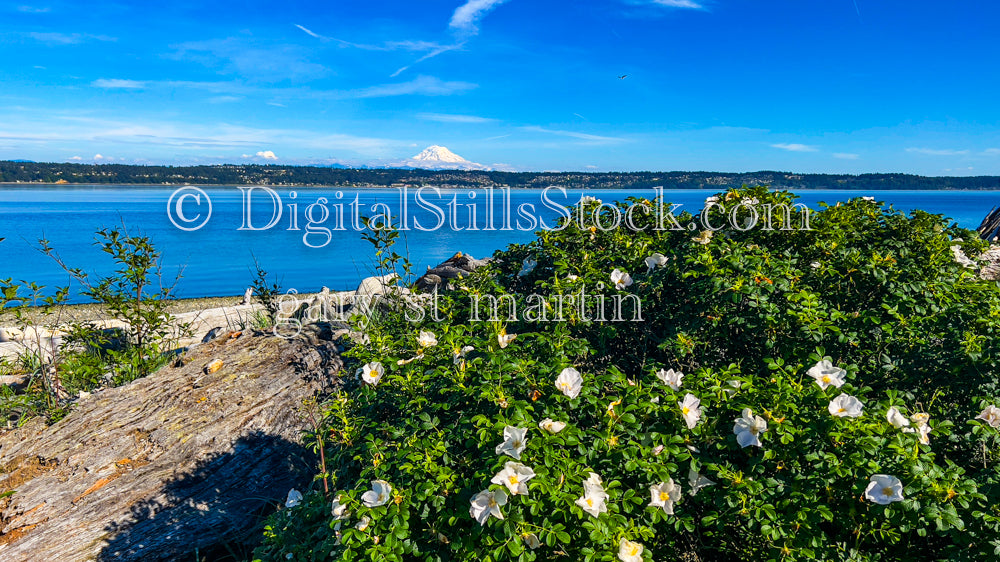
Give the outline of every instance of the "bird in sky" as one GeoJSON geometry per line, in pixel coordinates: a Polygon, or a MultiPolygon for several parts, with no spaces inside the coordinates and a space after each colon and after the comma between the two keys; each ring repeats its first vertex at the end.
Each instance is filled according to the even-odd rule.
{"type": "Polygon", "coordinates": [[[625,74],[623,75],[618,76],[619,79],[624,79],[629,75],[625,74]]]}

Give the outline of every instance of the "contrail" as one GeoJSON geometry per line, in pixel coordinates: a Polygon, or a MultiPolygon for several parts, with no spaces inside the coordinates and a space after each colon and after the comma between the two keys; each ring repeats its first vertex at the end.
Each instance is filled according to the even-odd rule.
{"type": "Polygon", "coordinates": [[[853,0],[854,6],[855,7],[860,21],[861,16],[859,8],[857,2],[857,0],[853,0]]]}

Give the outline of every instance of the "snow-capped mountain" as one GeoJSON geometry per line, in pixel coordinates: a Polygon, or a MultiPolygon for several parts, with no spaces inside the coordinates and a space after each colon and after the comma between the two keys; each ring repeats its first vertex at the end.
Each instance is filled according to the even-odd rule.
{"type": "Polygon", "coordinates": [[[454,153],[444,146],[434,145],[425,149],[418,154],[396,165],[403,167],[431,169],[487,170],[493,169],[491,167],[469,161],[462,157],[454,153]]]}

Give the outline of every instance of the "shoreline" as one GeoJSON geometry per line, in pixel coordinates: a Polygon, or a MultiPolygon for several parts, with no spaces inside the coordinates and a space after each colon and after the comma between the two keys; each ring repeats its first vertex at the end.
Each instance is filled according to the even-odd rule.
{"type": "MultiPolygon", "coordinates": [[[[262,183],[228,184],[187,182],[179,183],[82,183],[72,182],[60,184],[48,182],[0,182],[0,187],[53,187],[58,188],[77,187],[128,188],[132,187],[165,189],[189,186],[208,188],[249,187],[379,190],[400,190],[402,186],[384,185],[367,185],[361,186],[322,184],[266,184],[262,183]]],[[[967,188],[913,187],[898,189],[865,189],[845,187],[803,187],[775,186],[769,185],[768,189],[786,191],[875,192],[905,192],[909,191],[930,192],[1000,192],[1000,187],[967,188]]],[[[721,186],[673,187],[660,186],[642,187],[595,187],[552,184],[570,191],[620,191],[647,190],[659,187],[667,191],[718,191],[721,186]]],[[[407,185],[408,188],[433,187],[444,190],[465,190],[470,188],[483,189],[490,187],[495,189],[506,188],[513,190],[536,190],[545,188],[536,186],[478,185],[474,184],[459,186],[449,184],[443,185],[425,184],[427,185],[407,185]]]]}
{"type": "MultiPolygon", "coordinates": [[[[220,308],[229,308],[241,306],[243,295],[228,297],[196,297],[172,299],[167,308],[167,312],[174,315],[220,308]]],[[[93,303],[76,303],[60,305],[57,312],[53,312],[48,318],[54,318],[58,316],[60,323],[98,321],[107,318],[101,304],[93,303]]],[[[48,317],[41,312],[41,306],[25,306],[26,316],[33,324],[48,317]]],[[[10,324],[15,318],[13,307],[0,311],[0,327],[10,324]]],[[[296,295],[301,298],[307,295],[296,295]]]]}

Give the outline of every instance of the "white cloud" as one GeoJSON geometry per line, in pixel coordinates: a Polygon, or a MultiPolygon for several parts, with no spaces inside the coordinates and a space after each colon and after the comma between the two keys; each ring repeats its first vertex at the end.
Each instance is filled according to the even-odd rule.
{"type": "Polygon", "coordinates": [[[34,13],[38,14],[51,12],[49,7],[37,7],[25,5],[16,7],[18,11],[24,13],[34,13]]]}
{"type": "Polygon", "coordinates": [[[832,155],[834,158],[850,160],[855,160],[859,159],[860,155],[855,153],[833,153],[832,155]]]}
{"type": "Polygon", "coordinates": [[[528,132],[533,132],[549,134],[559,136],[569,137],[601,144],[617,143],[626,141],[626,139],[615,137],[609,137],[571,131],[549,129],[537,126],[524,126],[519,129],[528,132]]]}
{"type": "Polygon", "coordinates": [[[295,26],[307,34],[315,38],[318,38],[323,39],[324,37],[299,24],[295,24],[295,26]]]}
{"type": "Polygon", "coordinates": [[[447,123],[463,123],[478,124],[494,122],[497,120],[495,119],[470,115],[452,114],[428,113],[421,113],[416,116],[423,120],[447,123]]]}
{"type": "Polygon", "coordinates": [[[905,152],[915,153],[933,156],[950,156],[965,155],[969,153],[969,150],[942,149],[918,148],[907,148],[905,152]]]}
{"type": "Polygon", "coordinates": [[[985,155],[1000,155],[1000,148],[991,148],[983,151],[984,156],[985,155]]]}
{"type": "MultiPolygon", "coordinates": [[[[156,152],[166,152],[177,155],[203,155],[207,149],[215,153],[236,155],[256,152],[260,146],[282,146],[283,150],[310,153],[344,152],[369,157],[387,157],[392,155],[395,147],[406,146],[411,140],[370,137],[303,129],[254,128],[218,122],[190,122],[135,119],[107,119],[90,117],[73,112],[60,113],[40,110],[29,112],[0,108],[0,142],[13,141],[20,147],[36,147],[41,149],[73,151],[75,146],[86,145],[101,146],[119,146],[124,151],[132,151],[126,157],[147,156],[156,152]]],[[[182,157],[184,161],[191,162],[190,157],[182,157]]],[[[290,162],[287,157],[281,161],[290,162]]],[[[111,160],[102,156],[103,161],[111,160]]]]}
{"type": "Polygon", "coordinates": [[[464,45],[464,43],[453,45],[449,45],[441,46],[424,55],[412,63],[396,70],[390,77],[395,77],[407,70],[414,65],[449,51],[458,49],[464,45]]]}
{"type": "Polygon", "coordinates": [[[653,4],[668,7],[678,8],[701,9],[701,5],[690,0],[651,0],[653,4]]]}
{"type": "Polygon", "coordinates": [[[70,34],[54,32],[29,32],[28,36],[38,41],[52,45],[69,45],[82,43],[86,41],[93,40],[109,42],[110,41],[116,41],[116,38],[103,35],[98,35],[74,33],[70,34]]]}
{"type": "Polygon", "coordinates": [[[451,28],[460,32],[471,35],[478,33],[477,22],[490,11],[507,0],[470,0],[455,10],[449,24],[451,28]]]}
{"type": "Polygon", "coordinates": [[[240,101],[245,99],[239,96],[225,95],[215,96],[208,99],[209,103],[230,103],[240,101]]]}
{"type": "Polygon", "coordinates": [[[319,78],[329,74],[329,69],[322,65],[309,60],[309,53],[301,45],[279,44],[256,45],[251,38],[241,37],[228,37],[230,38],[187,42],[171,46],[175,51],[168,56],[177,60],[191,60],[212,68],[220,68],[224,72],[260,81],[307,80],[319,78]]]}
{"type": "Polygon", "coordinates": [[[793,152],[817,152],[818,148],[808,145],[796,143],[779,143],[775,144],[770,144],[771,147],[793,152]]]}
{"type": "Polygon", "coordinates": [[[466,82],[454,81],[447,82],[434,77],[420,75],[414,79],[407,82],[379,85],[355,90],[351,90],[338,93],[332,92],[333,97],[338,97],[350,99],[357,99],[406,95],[424,95],[433,96],[450,95],[477,88],[476,84],[466,82]]]}
{"type": "Polygon", "coordinates": [[[266,151],[258,151],[256,154],[257,157],[260,157],[266,160],[277,160],[278,158],[273,151],[268,150],[266,151]]]}
{"type": "Polygon", "coordinates": [[[105,158],[105,157],[98,153],[94,155],[93,160],[101,160],[105,158]]]}
{"type": "Polygon", "coordinates": [[[82,157],[78,156],[73,156],[69,158],[68,159],[68,160],[73,161],[81,161],[82,159],[82,157]]]}
{"type": "Polygon", "coordinates": [[[112,89],[141,89],[146,87],[146,82],[133,80],[119,79],[97,79],[90,84],[94,87],[112,89]]]}

